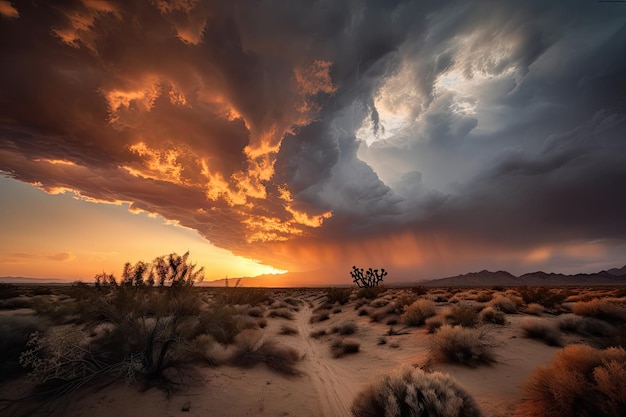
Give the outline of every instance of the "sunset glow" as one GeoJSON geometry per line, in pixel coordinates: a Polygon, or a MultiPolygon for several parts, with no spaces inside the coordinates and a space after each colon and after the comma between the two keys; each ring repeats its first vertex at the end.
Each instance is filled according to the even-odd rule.
{"type": "MultiPolygon", "coordinates": [[[[391,282],[413,281],[481,270],[590,272],[623,265],[626,242],[625,192],[626,176],[626,82],[624,5],[592,2],[302,2],[120,1],[81,1],[64,4],[0,1],[0,52],[4,65],[0,72],[0,276],[46,277],[89,280],[102,271],[119,273],[124,262],[149,261],[165,253],[190,251],[192,260],[205,267],[207,279],[311,271],[321,284],[349,283],[352,264],[386,268],[391,282]]],[[[299,285],[287,275],[272,285],[299,285]]]]}

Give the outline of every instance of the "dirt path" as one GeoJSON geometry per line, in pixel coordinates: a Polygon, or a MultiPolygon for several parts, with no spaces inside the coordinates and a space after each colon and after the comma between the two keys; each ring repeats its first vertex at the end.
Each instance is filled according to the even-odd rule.
{"type": "Polygon", "coordinates": [[[314,339],[309,336],[313,328],[309,321],[312,313],[311,308],[307,306],[301,309],[296,318],[296,325],[298,329],[300,339],[298,344],[303,350],[304,357],[301,367],[310,379],[318,397],[321,410],[321,417],[335,417],[350,416],[350,408],[351,400],[356,393],[354,376],[347,367],[338,360],[334,359],[330,353],[328,344],[314,339]]]}

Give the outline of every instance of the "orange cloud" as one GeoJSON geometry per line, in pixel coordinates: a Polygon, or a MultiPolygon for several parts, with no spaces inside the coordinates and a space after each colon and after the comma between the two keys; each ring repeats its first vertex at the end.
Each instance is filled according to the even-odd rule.
{"type": "Polygon", "coordinates": [[[19,17],[19,13],[17,9],[8,1],[4,0],[0,1],[0,15],[5,18],[9,18],[16,19],[19,17]]]}

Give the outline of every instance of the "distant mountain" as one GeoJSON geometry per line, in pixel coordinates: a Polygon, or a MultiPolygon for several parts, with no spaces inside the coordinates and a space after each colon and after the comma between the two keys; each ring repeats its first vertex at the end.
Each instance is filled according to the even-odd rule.
{"type": "Polygon", "coordinates": [[[620,268],[612,268],[606,271],[608,273],[612,275],[618,276],[622,276],[626,275],[626,264],[624,267],[620,268]]]}
{"type": "Polygon", "coordinates": [[[66,279],[56,278],[40,278],[20,277],[4,276],[0,278],[0,283],[17,284],[63,284],[68,284],[72,282],[72,281],[66,279]]]}
{"type": "Polygon", "coordinates": [[[597,273],[569,275],[539,271],[516,276],[505,271],[490,272],[486,270],[450,277],[432,280],[419,283],[420,285],[429,286],[493,286],[497,285],[506,286],[537,285],[626,285],[626,265],[622,268],[614,268],[608,271],[601,271],[597,273]]]}

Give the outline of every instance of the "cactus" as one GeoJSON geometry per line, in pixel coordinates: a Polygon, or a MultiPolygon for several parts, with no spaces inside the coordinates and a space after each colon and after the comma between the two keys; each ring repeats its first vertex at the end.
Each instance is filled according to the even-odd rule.
{"type": "Polygon", "coordinates": [[[353,266],[350,273],[354,281],[359,288],[369,288],[378,286],[382,282],[383,278],[389,273],[383,268],[380,270],[370,268],[367,270],[353,266]]]}

